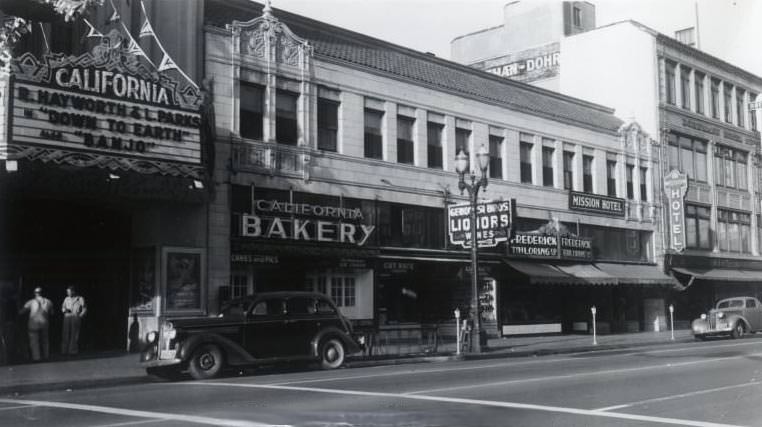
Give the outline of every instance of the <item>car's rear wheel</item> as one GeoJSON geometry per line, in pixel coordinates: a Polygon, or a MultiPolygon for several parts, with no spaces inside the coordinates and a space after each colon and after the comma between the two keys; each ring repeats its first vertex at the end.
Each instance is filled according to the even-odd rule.
{"type": "Polygon", "coordinates": [[[345,349],[343,343],[338,338],[331,338],[324,341],[320,347],[321,367],[324,369],[335,369],[339,367],[343,364],[345,357],[345,349]]]}
{"type": "Polygon", "coordinates": [[[739,321],[740,322],[736,322],[736,323],[733,330],[731,334],[732,338],[737,339],[743,337],[743,336],[745,332],[745,328],[743,323],[739,321]]]}
{"type": "Polygon", "coordinates": [[[222,352],[219,347],[213,344],[206,344],[201,346],[194,352],[189,364],[189,372],[194,379],[201,380],[213,378],[217,376],[221,373],[224,363],[222,352]]]}

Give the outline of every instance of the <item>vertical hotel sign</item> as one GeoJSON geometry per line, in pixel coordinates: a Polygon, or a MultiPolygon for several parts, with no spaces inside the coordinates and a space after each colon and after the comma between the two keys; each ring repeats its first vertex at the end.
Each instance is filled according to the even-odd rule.
{"type": "Polygon", "coordinates": [[[678,170],[673,170],[664,178],[664,189],[668,202],[668,207],[667,211],[669,216],[669,246],[673,251],[681,252],[685,249],[686,243],[684,198],[686,194],[688,185],[687,175],[679,172],[678,170]]]}

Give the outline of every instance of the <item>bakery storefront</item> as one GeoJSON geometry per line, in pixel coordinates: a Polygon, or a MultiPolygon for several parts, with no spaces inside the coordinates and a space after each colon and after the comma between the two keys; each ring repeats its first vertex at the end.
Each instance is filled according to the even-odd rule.
{"type": "MultiPolygon", "coordinates": [[[[511,238],[508,243],[506,256],[507,276],[499,288],[498,312],[502,335],[515,335],[553,333],[587,333],[591,327],[591,307],[596,306],[599,333],[653,330],[655,319],[663,329],[666,323],[664,313],[676,281],[651,262],[652,232],[648,231],[603,226],[583,223],[585,216],[580,216],[580,222],[517,218],[511,238]]],[[[572,197],[581,193],[570,194],[570,209],[614,217],[623,215],[624,200],[599,195],[583,194],[584,200],[572,197]]]]}
{"type": "MultiPolygon", "coordinates": [[[[87,301],[88,311],[80,336],[80,347],[83,352],[137,346],[142,328],[162,313],[204,313],[205,296],[206,186],[202,146],[201,94],[196,84],[171,70],[158,71],[145,57],[127,49],[128,33],[115,29],[93,33],[94,48],[77,56],[51,52],[39,57],[28,52],[12,59],[9,74],[0,76],[1,127],[7,136],[0,141],[0,259],[3,307],[20,306],[38,286],[59,307],[67,286],[74,286],[87,301]]],[[[3,318],[18,333],[12,334],[18,354],[9,355],[10,360],[26,360],[22,318],[3,318]]],[[[50,339],[53,354],[58,347],[60,316],[52,316],[50,339]]]]}

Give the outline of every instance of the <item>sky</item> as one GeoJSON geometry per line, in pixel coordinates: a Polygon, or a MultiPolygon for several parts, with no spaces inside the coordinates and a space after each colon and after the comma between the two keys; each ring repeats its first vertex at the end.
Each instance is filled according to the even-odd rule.
{"type": "MultiPolygon", "coordinates": [[[[442,58],[450,58],[450,41],[457,36],[503,24],[502,7],[510,0],[272,0],[272,7],[292,12],[424,52],[431,52],[442,58]]],[[[702,50],[757,74],[762,75],[762,9],[762,0],[590,0],[595,4],[598,26],[631,18],[668,35],[673,35],[675,30],[691,26],[696,22],[696,4],[698,4],[699,30],[702,50]]],[[[560,2],[560,0],[523,0],[527,1],[560,2]]]]}

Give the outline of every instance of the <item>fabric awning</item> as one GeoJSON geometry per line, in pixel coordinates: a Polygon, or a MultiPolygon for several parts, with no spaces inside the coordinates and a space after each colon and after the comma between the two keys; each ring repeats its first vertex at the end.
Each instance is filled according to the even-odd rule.
{"type": "Polygon", "coordinates": [[[679,273],[689,275],[696,279],[735,282],[762,282],[762,272],[750,270],[730,269],[721,269],[717,268],[711,269],[704,269],[677,267],[672,267],[673,270],[679,273]]]}
{"type": "Polygon", "coordinates": [[[617,285],[618,281],[616,277],[609,274],[599,269],[594,264],[573,264],[563,265],[560,264],[555,266],[560,270],[586,283],[597,285],[617,285]]]}
{"type": "Polygon", "coordinates": [[[530,262],[515,260],[506,260],[505,262],[512,268],[529,277],[531,284],[583,284],[577,278],[561,271],[551,264],[536,262],[530,262]]]}
{"type": "Polygon", "coordinates": [[[608,274],[617,278],[619,284],[648,285],[656,285],[671,286],[677,289],[683,289],[683,286],[673,277],[662,272],[657,266],[653,265],[619,264],[620,263],[595,263],[595,266],[608,274]]]}

